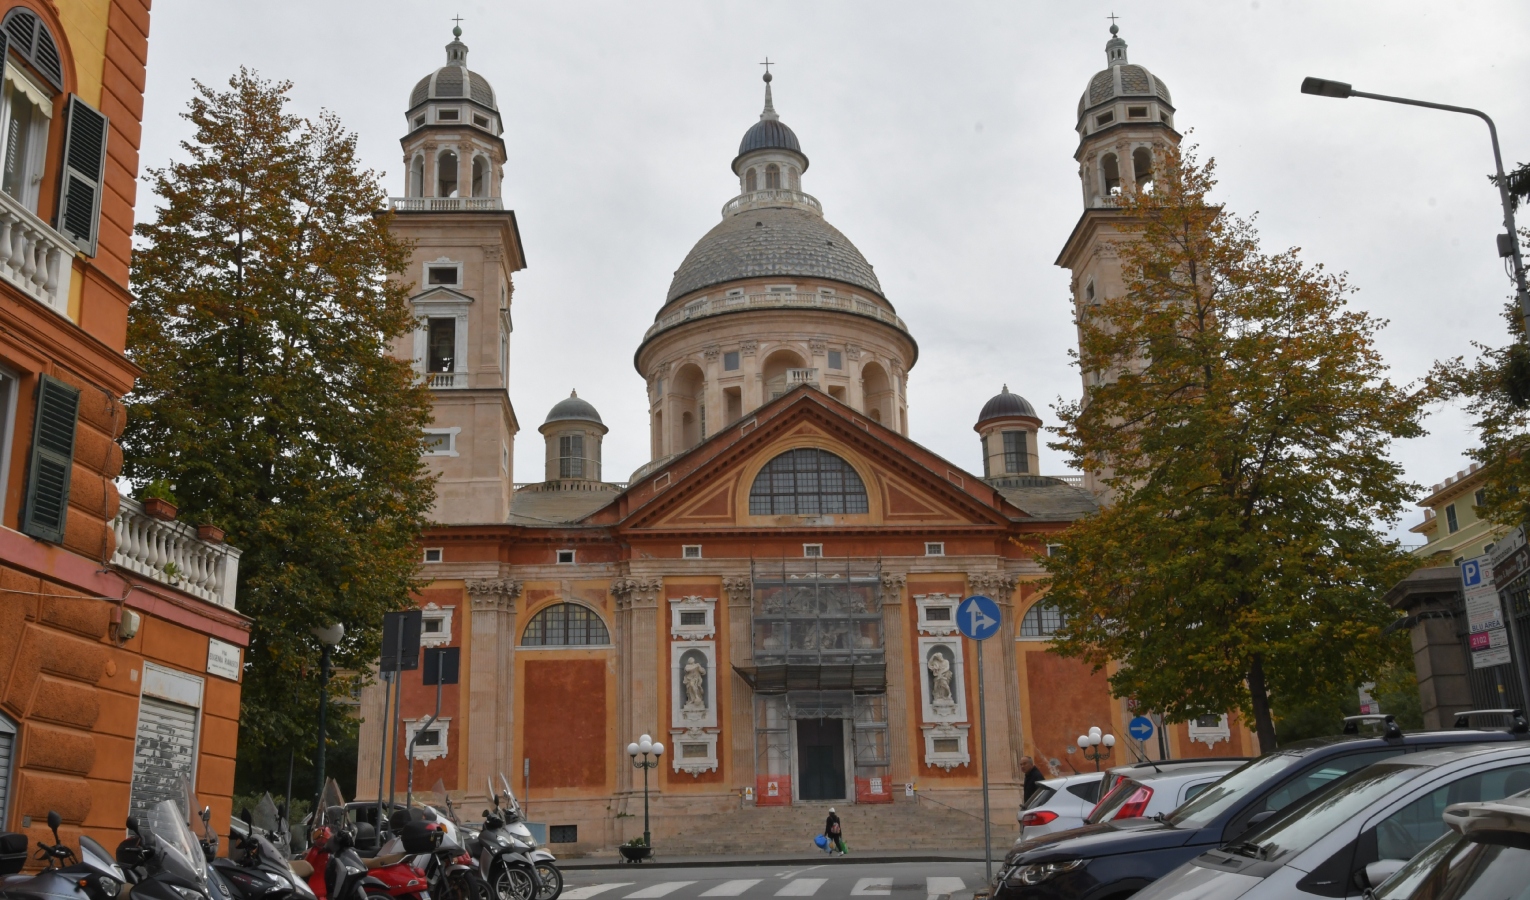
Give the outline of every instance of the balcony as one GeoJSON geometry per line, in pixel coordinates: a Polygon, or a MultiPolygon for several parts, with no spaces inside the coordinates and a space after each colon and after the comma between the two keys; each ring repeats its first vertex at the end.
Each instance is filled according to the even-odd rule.
{"type": "Polygon", "coordinates": [[[119,514],[111,523],[117,539],[117,548],[111,560],[112,564],[183,592],[231,610],[235,609],[238,563],[242,551],[224,544],[204,541],[198,537],[196,528],[181,522],[165,521],[148,516],[137,501],[123,497],[119,514]]]}
{"type": "Polygon", "coordinates": [[[468,372],[432,372],[427,374],[428,387],[432,389],[460,389],[468,387],[468,372]]]}
{"type": "Polygon", "coordinates": [[[733,296],[704,297],[688,304],[680,310],[661,317],[645,333],[644,342],[662,332],[695,319],[739,311],[774,309],[815,309],[848,313],[875,319],[907,334],[909,329],[902,319],[882,306],[855,295],[781,291],[733,296]]]}
{"type": "Polygon", "coordinates": [[[0,278],[55,312],[67,317],[72,266],[71,262],[76,251],[74,244],[53,229],[8,194],[0,191],[0,278]]]}
{"type": "Polygon", "coordinates": [[[784,189],[770,189],[741,194],[723,206],[721,213],[724,218],[736,213],[750,209],[765,207],[788,207],[808,209],[822,216],[821,204],[815,197],[799,191],[784,189]]]}
{"type": "Polygon", "coordinates": [[[395,197],[389,199],[390,210],[397,212],[454,212],[461,211],[484,212],[503,210],[502,198],[495,197],[395,197]]]}
{"type": "Polygon", "coordinates": [[[818,368],[791,368],[786,371],[786,382],[789,389],[801,384],[806,384],[816,387],[818,383],[818,368]]]}

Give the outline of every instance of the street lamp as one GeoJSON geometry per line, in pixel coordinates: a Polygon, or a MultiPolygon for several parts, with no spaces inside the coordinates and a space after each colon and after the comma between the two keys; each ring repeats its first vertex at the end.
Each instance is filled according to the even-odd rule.
{"type": "Polygon", "coordinates": [[[1096,771],[1100,770],[1100,761],[1109,758],[1116,741],[1115,735],[1103,733],[1099,727],[1091,727],[1088,733],[1078,737],[1077,742],[1085,759],[1094,762],[1096,771]],[[1104,750],[1099,749],[1103,744],[1104,750]]]}
{"type": "Polygon", "coordinates": [[[1499,257],[1512,257],[1517,300],[1526,325],[1526,336],[1530,340],[1530,294],[1518,239],[1513,208],[1503,167],[1495,123],[1489,116],[1479,110],[1354,90],[1348,83],[1308,76],[1302,81],[1301,90],[1304,94],[1343,99],[1357,97],[1477,116],[1484,121],[1489,129],[1495,161],[1496,179],[1503,211],[1506,233],[1497,236],[1499,257]]]}
{"type": "Polygon", "coordinates": [[[644,845],[651,847],[649,820],[649,801],[648,770],[657,768],[665,749],[663,743],[653,741],[649,735],[643,733],[638,742],[627,745],[627,752],[632,759],[633,766],[643,770],[644,776],[644,845]]]}
{"type": "Polygon", "coordinates": [[[327,685],[330,675],[331,649],[343,639],[345,632],[343,624],[336,623],[327,627],[314,627],[310,631],[321,643],[319,716],[318,720],[317,797],[322,798],[326,779],[325,768],[326,752],[327,696],[327,685]]]}

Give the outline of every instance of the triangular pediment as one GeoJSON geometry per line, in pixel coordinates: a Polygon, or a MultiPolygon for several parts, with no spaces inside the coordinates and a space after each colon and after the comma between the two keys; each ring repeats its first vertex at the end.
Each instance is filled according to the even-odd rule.
{"type": "Polygon", "coordinates": [[[470,303],[474,302],[474,297],[446,287],[435,286],[410,297],[410,303],[470,303]]]}

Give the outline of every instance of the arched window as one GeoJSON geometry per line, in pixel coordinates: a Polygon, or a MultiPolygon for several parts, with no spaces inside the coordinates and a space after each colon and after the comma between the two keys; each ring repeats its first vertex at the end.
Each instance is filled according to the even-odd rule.
{"type": "Polygon", "coordinates": [[[780,170],[778,165],[773,163],[766,166],[765,184],[766,190],[775,189],[780,189],[781,185],[780,170]]]}
{"type": "Polygon", "coordinates": [[[1060,629],[1063,623],[1062,616],[1056,606],[1043,601],[1035,604],[1030,608],[1022,619],[1020,637],[1043,638],[1052,636],[1060,629]]]}
{"type": "Polygon", "coordinates": [[[1146,188],[1151,185],[1153,179],[1152,166],[1152,155],[1150,149],[1146,147],[1138,147],[1133,152],[1132,156],[1133,162],[1134,180],[1139,190],[1146,188]]]}
{"type": "Polygon", "coordinates": [[[28,62],[59,91],[65,90],[60,57],[54,40],[46,25],[31,10],[18,6],[11,9],[5,16],[0,28],[5,32],[9,50],[28,62]]]}
{"type": "Polygon", "coordinates": [[[490,181],[490,164],[488,159],[482,156],[474,156],[472,167],[472,197],[487,197],[490,193],[489,185],[490,181]]]}
{"type": "Polygon", "coordinates": [[[866,490],[857,472],[841,458],[829,452],[814,448],[801,448],[783,453],[771,460],[757,475],[750,492],[749,511],[751,515],[807,515],[867,513],[869,509],[866,490]]]}
{"type": "Polygon", "coordinates": [[[746,173],[745,184],[747,192],[755,192],[758,188],[757,171],[753,168],[749,168],[746,173]]]}
{"type": "Polygon", "coordinates": [[[1114,153],[1108,153],[1101,158],[1101,171],[1105,195],[1110,195],[1118,193],[1121,185],[1121,181],[1118,160],[1114,153]]]}
{"type": "Polygon", "coordinates": [[[436,183],[436,197],[452,197],[457,196],[458,184],[458,157],[453,151],[447,150],[441,152],[438,157],[438,167],[436,183]]]}
{"type": "Polygon", "coordinates": [[[608,630],[599,615],[592,609],[576,603],[557,603],[543,609],[534,616],[522,634],[521,646],[574,646],[607,645],[611,644],[608,630]]]}
{"type": "Polygon", "coordinates": [[[409,173],[408,196],[421,198],[424,194],[424,176],[425,172],[423,156],[415,156],[411,162],[409,173]]]}

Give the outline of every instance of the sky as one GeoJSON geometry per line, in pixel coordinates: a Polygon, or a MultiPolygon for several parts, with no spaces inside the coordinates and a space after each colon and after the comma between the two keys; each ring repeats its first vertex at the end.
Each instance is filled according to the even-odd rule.
{"type": "MultiPolygon", "coordinates": [[[[454,5],[396,0],[155,0],[151,29],[141,165],[159,167],[179,155],[193,79],[222,85],[241,65],[292,84],[293,111],[305,116],[331,109],[358,135],[362,157],[396,197],[404,188],[400,141],[410,88],[444,62],[453,17],[461,15],[469,66],[494,85],[506,131],[505,203],[516,212],[528,266],[515,276],[511,398],[522,427],[514,448],[517,480],[540,480],[544,449],[535,427],[572,388],[595,405],[606,423],[605,478],[619,480],[648,460],[647,399],[631,356],[664,300],[673,271],[738,189],[728,165],[762,105],[761,60],[771,59],[775,105],[812,162],[802,185],[875,267],[884,291],[921,345],[908,380],[910,437],[973,472],[982,468],[974,422],[984,402],[1006,384],[1055,425],[1054,404],[1079,396],[1067,272],[1053,263],[1083,209],[1074,154],[1077,99],[1104,58],[1112,11],[1130,54],[1170,88],[1185,141],[1218,162],[1218,199],[1239,216],[1255,216],[1267,251],[1299,246],[1305,260],[1348,273],[1356,306],[1390,321],[1377,341],[1398,383],[1419,380],[1436,360],[1476,354],[1472,342],[1505,343],[1501,306],[1511,291],[1493,242],[1502,222],[1486,126],[1475,118],[1369,101],[1306,97],[1297,90],[1305,74],[1349,81],[1361,90],[1480,108],[1496,118],[1507,166],[1530,159],[1530,4],[1265,0],[1072,2],[853,0],[458,1],[454,5]]],[[[1426,436],[1393,446],[1409,480],[1428,487],[1467,465],[1474,430],[1459,407],[1434,408],[1426,436]]],[[[1059,452],[1042,449],[1042,472],[1068,473],[1059,452]]],[[[153,217],[153,196],[140,190],[138,217],[153,217]]],[[[1404,530],[1422,517],[1410,509],[1395,534],[1416,543],[1404,530]]]]}

